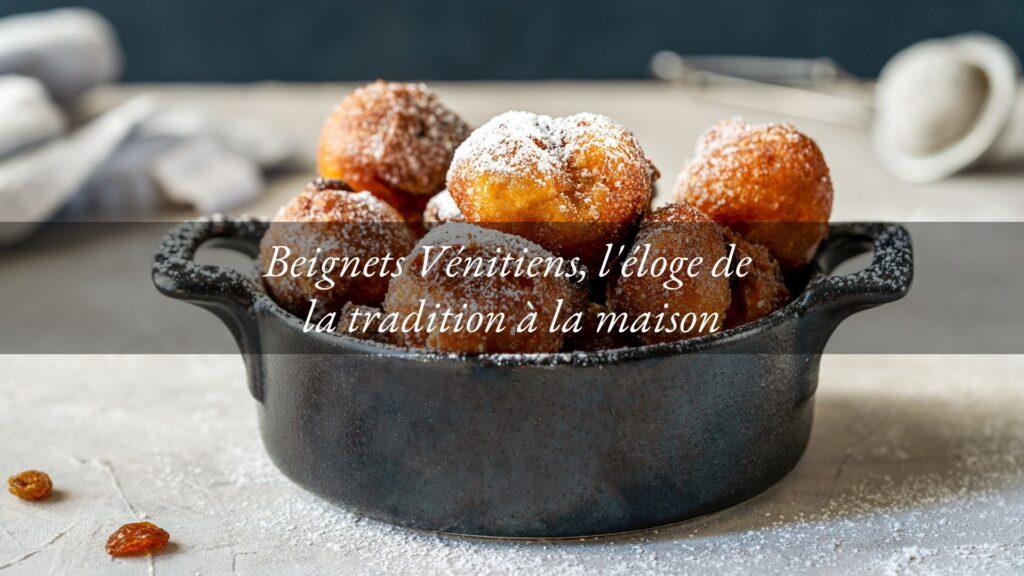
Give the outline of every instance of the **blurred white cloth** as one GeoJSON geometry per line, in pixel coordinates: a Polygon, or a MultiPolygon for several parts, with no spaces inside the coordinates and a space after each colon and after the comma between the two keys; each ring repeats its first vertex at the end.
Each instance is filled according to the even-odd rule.
{"type": "Polygon", "coordinates": [[[117,148],[138,124],[153,112],[152,102],[142,99],[129,102],[105,114],[66,138],[58,138],[38,147],[0,162],[0,221],[22,224],[2,227],[5,237],[0,238],[0,242],[16,241],[27,235],[41,223],[49,219],[80,189],[82,184],[117,148]]]}
{"type": "Polygon", "coordinates": [[[121,53],[111,26],[101,16],[88,10],[72,9],[0,18],[0,221],[24,223],[14,236],[23,236],[37,225],[52,218],[86,219],[115,217],[125,219],[151,213],[168,204],[188,205],[201,212],[230,211],[254,199],[265,189],[262,172],[289,162],[295,147],[278,130],[256,119],[221,121],[202,112],[165,107],[152,97],[132,102],[109,111],[68,132],[68,122],[58,103],[69,103],[96,85],[115,80],[121,70],[121,53]]]}
{"type": "Polygon", "coordinates": [[[66,130],[66,121],[63,113],[49,97],[44,86],[37,79],[20,76],[0,76],[0,158],[4,157],[61,135],[66,130]]]}
{"type": "Polygon", "coordinates": [[[119,77],[122,65],[122,53],[113,29],[105,19],[91,10],[74,8],[12,16],[0,19],[0,74],[13,74],[38,78],[47,88],[55,100],[69,103],[96,85],[114,81],[119,77]]]}
{"type": "Polygon", "coordinates": [[[232,207],[243,205],[259,196],[265,185],[261,172],[253,161],[243,157],[211,138],[186,140],[159,157],[152,165],[152,175],[155,182],[167,199],[182,204],[190,205],[202,213],[222,212],[232,207]]]}
{"type": "Polygon", "coordinates": [[[156,212],[169,203],[190,206],[201,213],[226,212],[252,201],[262,193],[264,186],[262,171],[277,168],[290,161],[294,148],[280,131],[257,120],[234,120],[230,123],[219,121],[202,112],[159,107],[155,113],[141,122],[128,139],[90,177],[62,214],[66,217],[125,217],[156,212]]]}

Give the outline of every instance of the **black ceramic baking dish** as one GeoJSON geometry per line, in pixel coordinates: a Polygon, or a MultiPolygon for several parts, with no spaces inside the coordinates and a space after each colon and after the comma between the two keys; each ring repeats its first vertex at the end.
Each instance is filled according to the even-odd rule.
{"type": "Polygon", "coordinates": [[[195,251],[207,241],[224,242],[253,257],[267,223],[250,219],[211,219],[180,224],[167,235],[154,258],[153,281],[163,294],[197,304],[217,315],[232,331],[245,358],[250,391],[257,401],[262,437],[270,457],[289,478],[316,494],[365,516],[419,529],[490,536],[553,537],[620,532],[677,522],[727,507],[758,494],[782,478],[798,462],[808,441],[821,352],[834,328],[849,314],[903,297],[911,285],[913,267],[910,237],[901,226],[882,224],[834,224],[816,259],[816,269],[792,303],[759,321],[724,332],[682,342],[597,353],[460,356],[414,352],[334,334],[303,333],[300,320],[282,309],[264,293],[258,280],[233,270],[194,263],[195,251]],[[828,276],[840,262],[874,247],[873,261],[866,269],[848,275],[828,276]]]}

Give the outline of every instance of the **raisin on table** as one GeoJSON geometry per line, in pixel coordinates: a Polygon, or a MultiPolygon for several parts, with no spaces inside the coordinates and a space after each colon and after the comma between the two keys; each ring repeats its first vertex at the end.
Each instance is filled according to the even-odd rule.
{"type": "Polygon", "coordinates": [[[28,500],[38,500],[44,498],[50,494],[52,490],[52,482],[50,478],[46,473],[34,470],[29,470],[10,477],[8,480],[8,488],[10,493],[23,499],[28,500]]]}
{"type": "Polygon", "coordinates": [[[170,537],[168,533],[151,522],[138,522],[123,525],[109,537],[105,548],[109,554],[116,557],[145,553],[162,549],[168,544],[170,537]]]}

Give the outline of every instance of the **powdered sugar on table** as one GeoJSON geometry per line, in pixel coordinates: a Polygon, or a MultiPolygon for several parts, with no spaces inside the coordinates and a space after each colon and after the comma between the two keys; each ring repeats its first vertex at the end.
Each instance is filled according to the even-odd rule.
{"type": "Polygon", "coordinates": [[[5,441],[0,456],[11,470],[33,467],[49,471],[60,494],[52,502],[29,504],[7,499],[0,509],[0,568],[11,574],[69,573],[138,574],[148,571],[147,558],[110,561],[102,550],[106,535],[119,525],[143,516],[171,532],[172,548],[152,559],[156,574],[283,574],[334,573],[399,574],[706,574],[734,573],[1017,574],[1024,568],[1024,417],[1019,410],[1024,393],[1010,376],[1024,369],[1020,357],[824,357],[814,430],[807,455],[787,478],[763,495],[731,509],[685,524],[616,537],[539,541],[494,540],[420,533],[364,519],[325,503],[289,482],[270,464],[260,444],[253,401],[246,393],[241,360],[233,356],[6,357],[0,360],[8,385],[0,389],[2,431],[14,431],[46,422],[32,446],[5,441]]]}

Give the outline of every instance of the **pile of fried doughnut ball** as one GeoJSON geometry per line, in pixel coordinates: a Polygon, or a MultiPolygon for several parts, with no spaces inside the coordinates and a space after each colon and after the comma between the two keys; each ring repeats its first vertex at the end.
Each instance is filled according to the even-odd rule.
{"type": "Polygon", "coordinates": [[[700,336],[702,332],[621,334],[596,331],[596,319],[602,311],[633,314],[673,312],[718,313],[726,329],[752,322],[784,306],[790,297],[785,278],[808,265],[826,234],[834,195],[829,170],[814,140],[786,124],[751,124],[736,118],[722,121],[704,132],[676,182],[673,203],[655,209],[651,206],[659,174],[631,132],[605,116],[587,113],[558,118],[523,112],[505,112],[473,130],[425,85],[378,81],[350,92],[325,121],[317,147],[317,179],[279,210],[263,239],[260,262],[267,265],[273,245],[291,246],[295,255],[315,247],[319,256],[406,256],[406,266],[418,266],[425,256],[422,245],[452,245],[429,274],[410,273],[337,282],[326,291],[309,278],[263,278],[268,293],[284,308],[303,317],[315,297],[319,313],[336,312],[343,318],[353,310],[409,314],[422,303],[435,308],[469,301],[476,312],[504,312],[513,322],[533,309],[543,324],[561,299],[564,313],[583,312],[584,330],[567,334],[543,329],[528,333],[434,330],[382,334],[375,330],[357,336],[405,347],[457,353],[534,353],[621,348],[700,336]],[[530,255],[575,258],[589,268],[601,261],[608,244],[649,245],[652,256],[703,258],[708,267],[734,246],[736,256],[753,258],[746,276],[699,274],[674,291],[666,288],[664,278],[626,274],[599,279],[589,273],[585,285],[562,276],[511,276],[465,277],[442,274],[444,262],[454,254],[487,256],[529,249],[530,255]]]}

